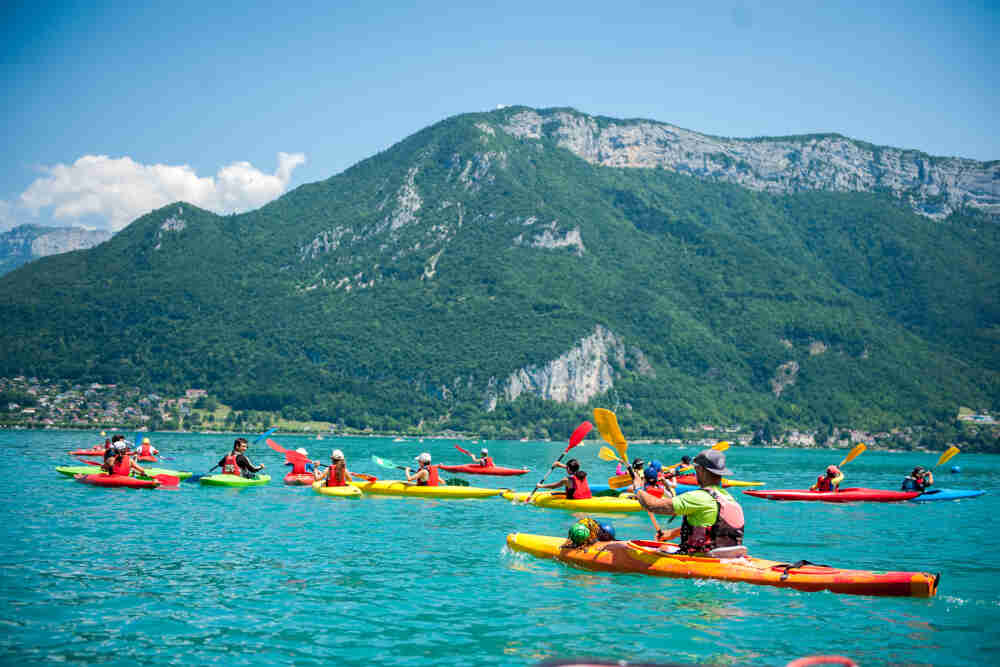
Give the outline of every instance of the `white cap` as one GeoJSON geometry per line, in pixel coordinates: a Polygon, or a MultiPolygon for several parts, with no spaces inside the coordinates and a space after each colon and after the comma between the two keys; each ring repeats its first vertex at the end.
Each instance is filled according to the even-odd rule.
{"type": "Polygon", "coordinates": [[[480,452],[480,454],[485,455],[489,454],[488,453],[488,449],[484,447],[483,447],[480,452]]]}
{"type": "Polygon", "coordinates": [[[307,450],[301,447],[294,450],[298,453],[302,455],[307,456],[308,454],[307,450]]]}
{"type": "Polygon", "coordinates": [[[415,457],[418,462],[423,463],[431,463],[431,456],[428,452],[424,452],[415,457]]]}
{"type": "Polygon", "coordinates": [[[338,449],[332,451],[331,456],[332,460],[344,460],[344,455],[342,451],[338,449]]]}

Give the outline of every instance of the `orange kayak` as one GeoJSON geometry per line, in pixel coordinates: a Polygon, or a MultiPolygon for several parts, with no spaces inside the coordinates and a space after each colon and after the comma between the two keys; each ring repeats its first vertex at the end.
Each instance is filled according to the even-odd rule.
{"type": "Polygon", "coordinates": [[[935,595],[940,575],[923,572],[884,572],[842,569],[806,563],[784,563],[747,556],[736,558],[717,558],[676,553],[677,544],[641,540],[600,542],[588,547],[564,547],[566,538],[516,533],[507,535],[507,544],[510,549],[545,558],[551,558],[587,570],[634,573],[679,578],[713,579],[789,588],[809,592],[828,590],[835,593],[882,596],[931,597],[935,595]]]}

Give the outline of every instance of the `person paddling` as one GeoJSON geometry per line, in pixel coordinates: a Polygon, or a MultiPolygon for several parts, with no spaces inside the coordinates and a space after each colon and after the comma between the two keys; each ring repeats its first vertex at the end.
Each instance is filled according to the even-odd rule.
{"type": "Polygon", "coordinates": [[[294,451],[301,456],[287,461],[285,465],[292,466],[291,474],[295,475],[310,474],[315,474],[316,464],[319,463],[308,460],[308,451],[304,448],[300,447],[294,451]]]}
{"type": "Polygon", "coordinates": [[[933,484],[933,475],[931,470],[926,469],[921,466],[917,466],[913,470],[903,481],[901,488],[904,491],[918,491],[923,492],[933,484]]]}
{"type": "Polygon", "coordinates": [[[128,444],[123,435],[117,434],[112,436],[111,440],[107,444],[103,457],[104,465],[109,467],[106,469],[110,470],[110,465],[109,461],[117,457],[120,451],[127,451],[128,447],[128,444]]]}
{"type": "Polygon", "coordinates": [[[147,475],[145,469],[138,465],[133,459],[129,453],[126,441],[122,437],[113,447],[114,454],[110,460],[105,459],[105,463],[102,467],[105,471],[112,475],[130,477],[133,471],[143,476],[147,475]]]}
{"type": "Polygon", "coordinates": [[[547,484],[539,484],[536,488],[543,489],[553,489],[561,487],[565,487],[565,495],[567,499],[572,499],[577,500],[588,499],[592,497],[587,480],[587,473],[580,469],[580,465],[578,460],[574,458],[569,460],[564,464],[557,461],[552,466],[564,468],[567,472],[567,476],[563,479],[547,484]]]}
{"type": "Polygon", "coordinates": [[[826,468],[825,474],[818,477],[816,482],[810,489],[811,491],[826,492],[837,492],[844,478],[844,474],[837,465],[831,465],[826,468]]]}
{"type": "Polygon", "coordinates": [[[681,461],[665,468],[666,472],[672,472],[675,474],[679,474],[682,472],[686,472],[691,466],[691,458],[686,455],[681,457],[681,461]]]}
{"type": "Polygon", "coordinates": [[[159,455],[159,451],[152,446],[148,437],[144,437],[140,446],[138,453],[138,457],[152,457],[159,455]]]}
{"type": "Polygon", "coordinates": [[[431,465],[431,455],[424,451],[415,458],[419,465],[418,469],[411,474],[411,468],[405,467],[406,481],[412,483],[418,486],[440,486],[441,483],[437,466],[431,465]]]}
{"type": "Polygon", "coordinates": [[[745,525],[742,508],[721,485],[723,476],[733,475],[727,467],[724,452],[708,449],[698,454],[693,461],[699,489],[673,497],[666,495],[660,498],[642,488],[642,480],[636,477],[636,497],[643,508],[656,514],[679,515],[683,517],[683,523],[679,530],[671,531],[657,530],[657,540],[665,540],[680,534],[680,551],[687,553],[709,552],[718,548],[742,545],[745,525]]]}
{"type": "Polygon", "coordinates": [[[245,438],[240,437],[235,440],[232,451],[224,456],[215,467],[222,467],[222,474],[229,474],[252,479],[256,477],[256,473],[264,469],[264,465],[257,466],[252,463],[246,455],[249,444],[245,438]]]}
{"type": "Polygon", "coordinates": [[[316,481],[325,481],[324,486],[330,487],[341,486],[347,486],[352,480],[351,474],[348,472],[344,455],[342,451],[338,449],[331,452],[331,465],[322,473],[316,473],[316,481]]]}

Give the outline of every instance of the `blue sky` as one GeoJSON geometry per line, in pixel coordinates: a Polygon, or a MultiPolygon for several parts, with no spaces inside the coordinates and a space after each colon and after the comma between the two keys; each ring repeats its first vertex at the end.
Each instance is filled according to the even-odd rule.
{"type": "Polygon", "coordinates": [[[145,8],[126,2],[28,3],[15,0],[2,7],[3,164],[0,168],[0,231],[19,223],[76,224],[117,228],[178,194],[219,212],[254,208],[292,187],[328,177],[447,116],[510,104],[571,106],[585,112],[623,118],[643,117],[715,135],[741,137],[834,131],[873,143],[983,160],[1000,159],[998,5],[991,2],[839,2],[835,3],[761,2],[680,3],[640,1],[484,3],[482,7],[446,2],[350,2],[214,4],[184,0],[145,8]]]}

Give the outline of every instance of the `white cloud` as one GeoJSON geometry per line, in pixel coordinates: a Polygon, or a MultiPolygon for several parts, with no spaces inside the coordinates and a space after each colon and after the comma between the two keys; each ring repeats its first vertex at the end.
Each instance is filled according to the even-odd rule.
{"type": "MultiPolygon", "coordinates": [[[[87,154],[70,165],[60,164],[42,168],[47,175],[34,181],[20,197],[18,204],[36,216],[44,210],[49,211],[52,219],[63,224],[83,224],[81,218],[113,231],[119,230],[141,215],[175,201],[182,200],[218,213],[241,212],[257,208],[281,195],[287,189],[294,168],[307,161],[303,153],[282,153],[278,154],[278,167],[273,174],[264,173],[248,162],[237,162],[221,167],[215,177],[199,177],[189,165],[142,165],[128,157],[114,158],[87,154]]],[[[0,227],[14,217],[9,204],[0,200],[0,227]]]]}

